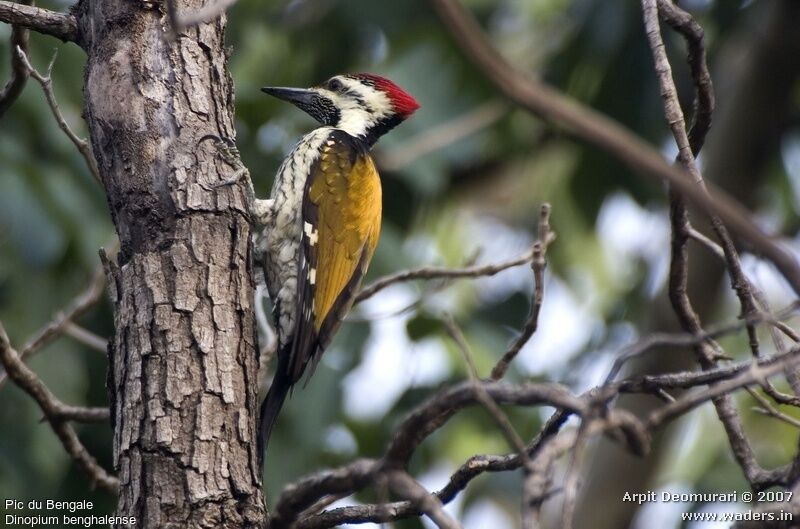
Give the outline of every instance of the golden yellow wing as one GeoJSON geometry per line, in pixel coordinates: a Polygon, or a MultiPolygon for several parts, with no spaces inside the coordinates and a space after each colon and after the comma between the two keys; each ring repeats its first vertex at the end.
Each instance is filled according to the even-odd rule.
{"type": "Polygon", "coordinates": [[[364,145],[342,131],[334,130],[322,145],[320,154],[307,183],[303,206],[303,240],[298,281],[298,310],[290,364],[293,381],[298,381],[309,361],[315,366],[321,353],[329,344],[351,306],[355,295],[370,262],[379,238],[381,218],[381,184],[375,165],[364,145]]]}

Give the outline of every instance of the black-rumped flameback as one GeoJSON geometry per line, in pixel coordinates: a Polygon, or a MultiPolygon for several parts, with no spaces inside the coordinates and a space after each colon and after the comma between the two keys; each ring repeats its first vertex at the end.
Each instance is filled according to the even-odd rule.
{"type": "Polygon", "coordinates": [[[278,171],[270,199],[254,201],[256,220],[262,229],[257,239],[257,253],[262,261],[267,288],[273,303],[278,337],[278,362],[272,385],[261,407],[259,440],[264,452],[276,418],[289,391],[307,371],[311,375],[323,352],[330,343],[349,309],[378,242],[381,224],[381,183],[370,150],[379,138],[413,114],[420,107],[414,98],[388,79],[372,74],[337,75],[320,86],[305,89],[265,87],[264,92],[292,103],[315,118],[322,126],[304,136],[287,156],[278,171]]]}

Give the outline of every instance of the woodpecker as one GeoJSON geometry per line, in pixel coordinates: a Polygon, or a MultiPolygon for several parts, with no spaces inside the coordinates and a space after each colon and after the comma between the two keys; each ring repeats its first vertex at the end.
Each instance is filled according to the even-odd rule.
{"type": "Polygon", "coordinates": [[[264,87],[261,91],[293,104],[316,119],[322,125],[301,138],[279,167],[269,200],[254,200],[254,214],[261,229],[256,241],[256,256],[262,263],[267,289],[273,303],[278,339],[277,367],[272,384],[260,410],[259,442],[263,458],[272,429],[288,393],[307,371],[310,377],[349,309],[377,245],[381,226],[381,182],[370,150],[380,137],[411,116],[420,107],[415,99],[390,80],[376,75],[361,73],[334,76],[321,85],[309,88],[264,87]]]}

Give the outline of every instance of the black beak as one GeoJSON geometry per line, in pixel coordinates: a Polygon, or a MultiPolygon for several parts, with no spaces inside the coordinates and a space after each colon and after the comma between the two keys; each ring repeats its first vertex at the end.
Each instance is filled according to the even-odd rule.
{"type": "Polygon", "coordinates": [[[261,90],[266,93],[275,97],[292,103],[299,106],[310,105],[316,93],[312,90],[296,88],[280,87],[262,87],[261,90]]]}

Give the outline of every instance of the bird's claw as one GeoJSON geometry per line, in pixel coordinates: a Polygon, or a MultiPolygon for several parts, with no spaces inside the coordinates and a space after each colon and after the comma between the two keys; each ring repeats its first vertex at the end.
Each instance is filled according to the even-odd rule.
{"type": "Polygon", "coordinates": [[[217,152],[217,156],[226,164],[237,169],[232,175],[212,184],[210,188],[215,189],[239,183],[244,177],[246,184],[247,204],[248,212],[257,226],[265,226],[271,217],[272,213],[272,200],[261,200],[256,197],[248,169],[242,163],[239,151],[233,140],[210,134],[201,138],[198,143],[211,140],[217,152]]]}
{"type": "MultiPolygon", "coordinates": [[[[233,175],[225,179],[212,184],[211,185],[212,188],[215,189],[238,183],[242,178],[246,176],[248,181],[250,181],[249,172],[246,167],[243,166],[237,169],[233,175]]],[[[247,187],[252,190],[252,185],[247,187]]],[[[254,194],[254,192],[250,194],[254,194]]]]}

